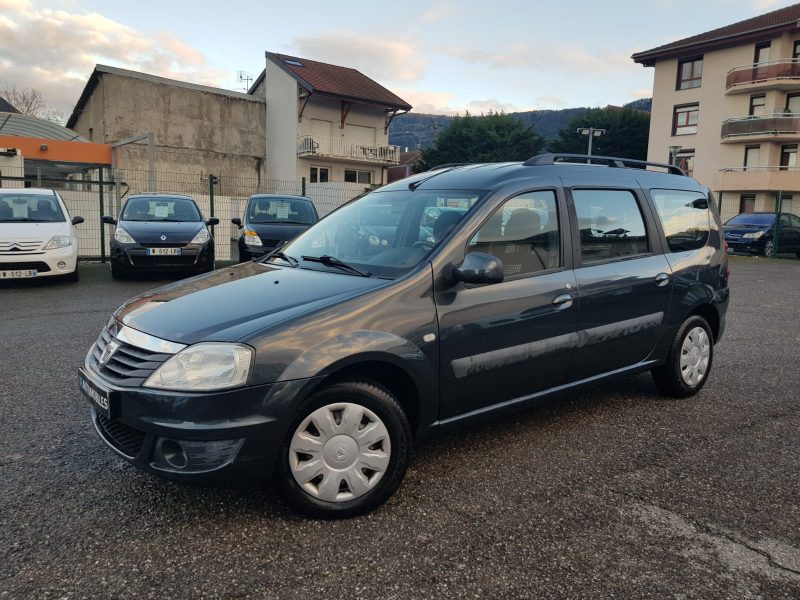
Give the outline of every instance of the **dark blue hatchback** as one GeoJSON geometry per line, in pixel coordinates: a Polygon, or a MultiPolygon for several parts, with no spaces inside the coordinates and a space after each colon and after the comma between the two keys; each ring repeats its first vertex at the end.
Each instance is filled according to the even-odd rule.
{"type": "Polygon", "coordinates": [[[725,238],[730,252],[743,252],[771,256],[775,248],[776,240],[775,232],[777,223],[778,227],[777,248],[778,253],[795,253],[800,259],[800,217],[787,213],[781,214],[778,221],[774,212],[752,212],[740,214],[727,221],[724,225],[725,238]]]}

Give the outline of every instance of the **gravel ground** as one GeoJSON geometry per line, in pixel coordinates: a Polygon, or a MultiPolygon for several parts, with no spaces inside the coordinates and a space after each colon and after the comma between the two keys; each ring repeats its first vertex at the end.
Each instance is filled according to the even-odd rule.
{"type": "Polygon", "coordinates": [[[726,335],[718,347],[710,382],[697,398],[682,401],[660,398],[647,375],[624,380],[429,442],[418,448],[403,486],[385,506],[365,517],[339,522],[312,521],[296,516],[265,484],[214,488],[166,483],[123,462],[97,438],[88,418],[88,406],[77,391],[76,370],[112,310],[131,295],[161,283],[157,280],[113,282],[105,266],[84,264],[80,284],[36,282],[0,288],[0,599],[21,598],[523,598],[800,598],[800,414],[798,354],[800,338],[800,262],[741,258],[733,260],[733,297],[726,335]]]}

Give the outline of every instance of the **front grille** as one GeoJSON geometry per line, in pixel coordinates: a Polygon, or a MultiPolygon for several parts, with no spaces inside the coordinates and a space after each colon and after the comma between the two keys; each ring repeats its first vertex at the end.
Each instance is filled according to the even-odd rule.
{"type": "Polygon", "coordinates": [[[132,428],[118,421],[109,419],[98,413],[96,416],[96,422],[100,433],[106,441],[120,452],[130,458],[135,458],[140,452],[143,446],[146,436],[145,432],[132,428]]]}
{"type": "Polygon", "coordinates": [[[134,266],[152,266],[156,267],[161,266],[189,266],[195,264],[196,255],[167,255],[163,256],[131,256],[131,261],[134,266]]]}
{"type": "Polygon", "coordinates": [[[167,242],[161,242],[157,243],[141,243],[140,246],[147,248],[157,248],[178,247],[184,247],[188,244],[183,243],[167,242]]]}
{"type": "Polygon", "coordinates": [[[153,352],[115,340],[120,345],[105,364],[100,365],[100,358],[107,344],[113,337],[106,326],[102,332],[89,356],[89,366],[110,383],[124,387],[140,387],[150,375],[164,362],[173,355],[153,352]]]}
{"type": "Polygon", "coordinates": [[[0,241],[0,252],[30,252],[38,250],[44,241],[22,241],[18,242],[14,241],[0,241]]]}
{"type": "Polygon", "coordinates": [[[0,262],[0,270],[20,270],[35,269],[39,272],[48,272],[52,269],[44,262],[36,262],[33,261],[29,262],[0,262]]]}
{"type": "Polygon", "coordinates": [[[277,246],[280,242],[280,240],[270,239],[262,239],[262,245],[265,247],[272,247],[277,246]]]}

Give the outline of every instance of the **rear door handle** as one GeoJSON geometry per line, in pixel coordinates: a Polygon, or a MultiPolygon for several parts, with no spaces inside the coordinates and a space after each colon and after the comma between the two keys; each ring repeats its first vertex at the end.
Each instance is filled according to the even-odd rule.
{"type": "Polygon", "coordinates": [[[553,299],[552,303],[558,310],[569,308],[573,302],[573,298],[571,294],[566,293],[557,296],[553,299]]]}
{"type": "Polygon", "coordinates": [[[669,275],[663,272],[658,274],[655,278],[655,283],[656,281],[657,286],[662,287],[668,284],[670,279],[669,275]]]}

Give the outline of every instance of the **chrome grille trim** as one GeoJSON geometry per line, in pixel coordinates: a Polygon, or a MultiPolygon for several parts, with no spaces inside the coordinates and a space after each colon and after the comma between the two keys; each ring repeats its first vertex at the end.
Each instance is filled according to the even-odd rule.
{"type": "Polygon", "coordinates": [[[115,319],[109,325],[109,329],[112,335],[120,341],[133,346],[152,352],[171,354],[175,354],[186,348],[186,344],[181,344],[162,339],[131,328],[125,325],[120,325],[115,319]]]}

